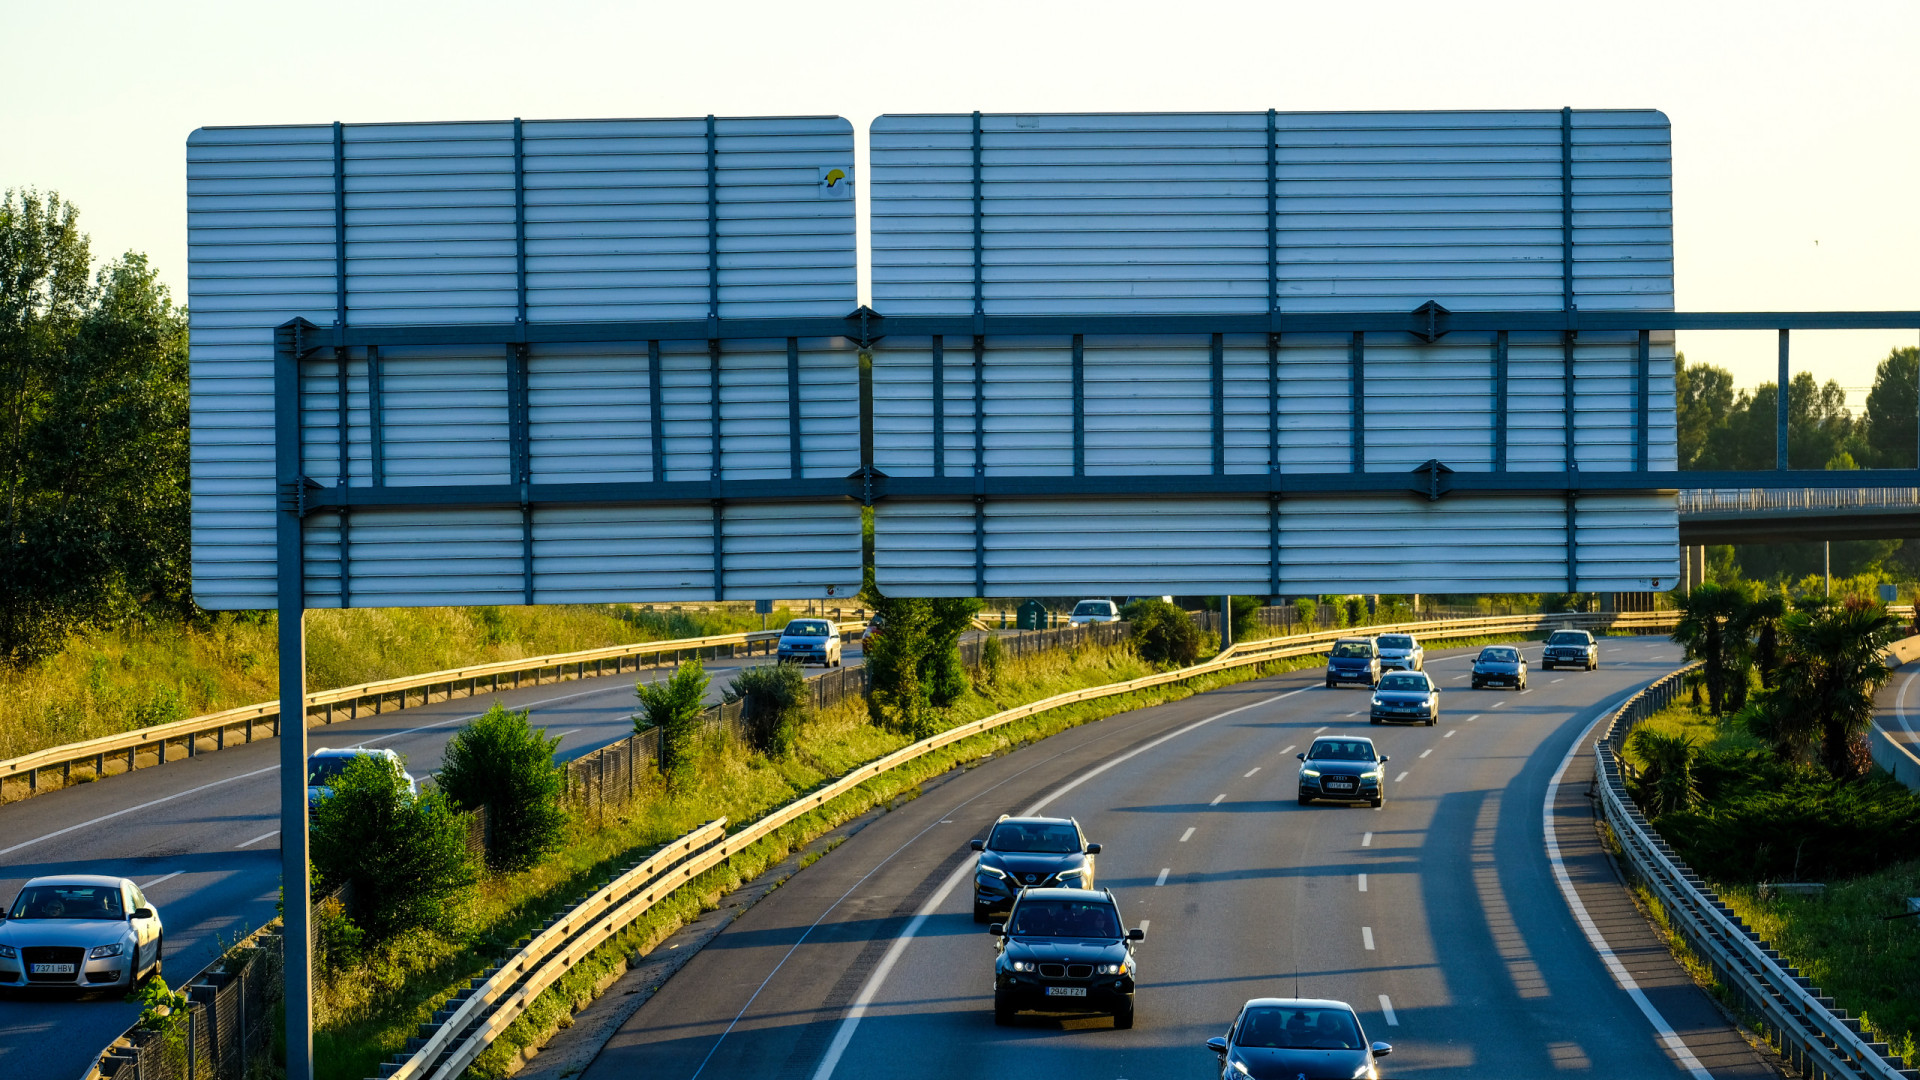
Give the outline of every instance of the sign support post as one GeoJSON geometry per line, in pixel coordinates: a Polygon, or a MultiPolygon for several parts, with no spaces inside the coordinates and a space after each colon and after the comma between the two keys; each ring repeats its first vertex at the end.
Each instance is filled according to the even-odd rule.
{"type": "Polygon", "coordinates": [[[276,510],[277,619],[279,690],[280,795],[283,921],[283,988],[287,1080],[312,1080],[311,928],[306,779],[307,750],[304,657],[304,576],[302,534],[307,493],[300,466],[299,363],[298,329],[282,328],[274,355],[277,505],[276,510]]]}

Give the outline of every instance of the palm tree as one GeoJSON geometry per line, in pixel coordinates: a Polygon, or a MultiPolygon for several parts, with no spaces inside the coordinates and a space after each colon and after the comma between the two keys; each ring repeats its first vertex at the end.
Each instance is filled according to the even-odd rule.
{"type": "Polygon", "coordinates": [[[1695,588],[1683,601],[1681,618],[1672,636],[1673,640],[1683,645],[1689,659],[1702,660],[1711,713],[1723,714],[1734,678],[1745,679],[1745,651],[1737,624],[1746,606],[1746,598],[1741,590],[1712,584],[1704,584],[1695,588]]]}
{"type": "Polygon", "coordinates": [[[1762,687],[1768,689],[1773,688],[1775,674],[1780,662],[1779,635],[1780,622],[1787,614],[1786,598],[1779,592],[1763,592],[1750,601],[1741,620],[1741,632],[1753,641],[1753,656],[1762,687]]]}
{"type": "Polygon", "coordinates": [[[1817,735],[1819,760],[1835,778],[1852,779],[1864,774],[1867,759],[1857,746],[1874,715],[1873,695],[1891,675],[1883,660],[1884,649],[1903,631],[1901,621],[1878,602],[1853,595],[1840,602],[1812,604],[1781,619],[1780,634],[1784,658],[1778,670],[1777,688],[1768,700],[1778,742],[1797,742],[1804,747],[1817,735]]]}
{"type": "Polygon", "coordinates": [[[1647,765],[1638,785],[1648,813],[1654,816],[1689,809],[1700,799],[1692,768],[1695,755],[1695,741],[1684,734],[1667,734],[1643,727],[1635,729],[1629,739],[1629,746],[1647,765]]]}

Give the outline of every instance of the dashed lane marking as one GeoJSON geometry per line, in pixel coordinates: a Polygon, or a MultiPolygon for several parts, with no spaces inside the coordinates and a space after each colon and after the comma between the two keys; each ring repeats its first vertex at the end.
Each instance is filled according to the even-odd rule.
{"type": "Polygon", "coordinates": [[[1154,883],[1155,886],[1163,886],[1166,882],[1170,874],[1170,868],[1162,868],[1157,878],[1154,883]]]}
{"type": "Polygon", "coordinates": [[[28,840],[0,849],[0,857],[5,855],[84,828],[240,780],[247,779],[278,770],[280,766],[276,765],[216,781],[107,814],[28,840]]]}
{"type": "MultiPolygon", "coordinates": [[[[1328,730],[1328,726],[1322,726],[1314,730],[1314,734],[1322,733],[1328,730]]],[[[1358,715],[1358,713],[1350,714],[1351,715],[1358,715]]]]}
{"type": "Polygon", "coordinates": [[[1370,847],[1373,834],[1369,831],[1363,834],[1363,838],[1361,844],[1362,847],[1370,847]]]}
{"type": "Polygon", "coordinates": [[[1282,749],[1279,753],[1284,756],[1285,754],[1293,752],[1295,749],[1295,744],[1289,744],[1288,746],[1282,749]]]}
{"type": "Polygon", "coordinates": [[[1209,805],[1212,806],[1216,806],[1222,802],[1226,796],[1225,793],[1221,793],[1212,800],[1209,805]]]}
{"type": "Polygon", "coordinates": [[[1398,1026],[1397,1015],[1387,994],[1379,994],[1378,998],[1386,1023],[1390,1026],[1398,1026]]]}
{"type": "Polygon", "coordinates": [[[1368,875],[1364,872],[1358,874],[1358,892],[1368,892],[1368,875]]]}
{"type": "Polygon", "coordinates": [[[1361,929],[1364,948],[1368,951],[1375,951],[1375,944],[1371,927],[1363,926],[1361,929]]]}
{"type": "Polygon", "coordinates": [[[252,838],[239,844],[235,845],[235,849],[243,849],[278,835],[281,830],[275,829],[252,838]]]}
{"type": "Polygon", "coordinates": [[[1418,755],[1422,759],[1428,757],[1433,752],[1433,748],[1429,748],[1418,755]]]}
{"type": "Polygon", "coordinates": [[[1402,771],[1395,779],[1394,783],[1398,784],[1406,779],[1409,774],[1407,771],[1402,771]]]}
{"type": "Polygon", "coordinates": [[[1188,841],[1194,834],[1197,828],[1193,827],[1188,827],[1178,841],[1183,843],[1188,841]]]}
{"type": "Polygon", "coordinates": [[[1252,769],[1243,775],[1243,778],[1250,778],[1262,768],[1257,766],[1252,769]]]}
{"type": "Polygon", "coordinates": [[[1456,732],[1455,730],[1448,730],[1443,736],[1443,738],[1449,738],[1453,736],[1456,732]]]}
{"type": "Polygon", "coordinates": [[[181,875],[185,871],[175,871],[141,884],[140,887],[142,891],[150,889],[164,882],[181,875]]]}

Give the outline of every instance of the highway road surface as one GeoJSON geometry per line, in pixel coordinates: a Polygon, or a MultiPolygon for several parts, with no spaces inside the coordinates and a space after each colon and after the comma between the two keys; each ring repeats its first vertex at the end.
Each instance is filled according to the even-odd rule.
{"type": "Polygon", "coordinates": [[[1773,1077],[1678,967],[1632,906],[1601,853],[1586,796],[1592,757],[1580,737],[1606,709],[1680,662],[1669,641],[1605,639],[1598,672],[1533,672],[1531,692],[1466,689],[1467,650],[1436,651],[1427,665],[1447,691],[1438,727],[1369,727],[1366,689],[1324,689],[1317,670],[1265,679],[1087,725],[933,782],[746,911],[633,1014],[584,1074],[585,1080],[784,1077],[820,1080],[903,1077],[1203,1077],[1219,1070],[1203,1040],[1222,1033],[1243,1000],[1264,995],[1331,997],[1354,1004],[1370,1037],[1395,1044],[1384,1075],[1395,1077],[1773,1077]],[[992,939],[971,921],[969,844],[1005,812],[1074,815],[1099,843],[1099,885],[1114,890],[1130,925],[1142,926],[1136,1028],[1116,1031],[1107,1017],[1023,1015],[1017,1027],[995,1027],[991,1012],[992,939]],[[1388,800],[1382,809],[1296,805],[1296,754],[1319,732],[1371,734],[1390,756],[1388,800]]]}
{"type": "MultiPolygon", "coordinates": [[[[165,927],[165,965],[170,981],[178,986],[212,960],[223,946],[273,917],[279,888],[277,740],[269,739],[0,806],[0,903],[10,904],[28,878],[55,873],[95,873],[131,877],[159,907],[165,927]]],[[[70,1079],[81,1075],[104,1046],[137,1018],[139,1010],[113,994],[97,994],[78,1000],[52,992],[8,990],[0,1002],[0,1077],[70,1079]]],[[[534,722],[563,739],[555,758],[568,761],[632,733],[635,674],[626,674],[503,691],[496,699],[514,709],[532,709],[534,722]]],[[[460,723],[486,710],[497,697],[484,695],[414,707],[309,730],[309,747],[370,745],[394,749],[404,757],[412,774],[422,777],[437,768],[445,745],[460,723]]],[[[708,662],[712,702],[741,667],[768,662],[758,657],[708,662]]],[[[855,667],[863,660],[858,644],[849,642],[842,663],[855,667]]],[[[642,669],[648,681],[672,674],[670,668],[642,669]]]]}

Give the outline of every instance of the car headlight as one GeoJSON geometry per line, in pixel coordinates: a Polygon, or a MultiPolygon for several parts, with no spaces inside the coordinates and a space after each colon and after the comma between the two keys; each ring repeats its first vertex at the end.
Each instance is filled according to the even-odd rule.
{"type": "Polygon", "coordinates": [[[1016,972],[1031,972],[1036,970],[1036,965],[1031,962],[1020,960],[1015,960],[1010,962],[1011,969],[1016,972]]]}
{"type": "Polygon", "coordinates": [[[1252,1074],[1245,1064],[1238,1060],[1232,1061],[1232,1068],[1235,1074],[1239,1076],[1251,1077],[1252,1074]]]}
{"type": "Polygon", "coordinates": [[[14,959],[18,957],[18,952],[15,947],[8,945],[0,944],[0,958],[14,959]]]}
{"type": "Polygon", "coordinates": [[[1117,975],[1125,973],[1126,967],[1124,963],[1113,963],[1111,964],[1102,964],[1096,966],[1096,974],[1103,975],[1117,975]]]}
{"type": "Polygon", "coordinates": [[[991,875],[996,878],[1003,880],[1007,879],[1008,875],[1005,872],[993,867],[982,864],[977,868],[979,873],[983,875],[991,875]]]}
{"type": "Polygon", "coordinates": [[[1372,770],[1361,773],[1361,779],[1372,779],[1377,780],[1383,778],[1385,771],[1381,768],[1376,768],[1372,770]]]}
{"type": "Polygon", "coordinates": [[[89,954],[89,958],[96,960],[122,955],[123,946],[120,942],[94,947],[89,954]]]}
{"type": "Polygon", "coordinates": [[[1308,777],[1317,778],[1321,775],[1319,771],[1315,769],[1302,767],[1301,772],[1301,776],[1308,777]]]}
{"type": "Polygon", "coordinates": [[[1371,703],[1374,707],[1378,707],[1383,704],[1382,700],[1377,696],[1371,699],[1371,703]]]}
{"type": "Polygon", "coordinates": [[[1087,871],[1087,867],[1081,866],[1061,870],[1055,876],[1059,878],[1076,877],[1083,877],[1087,871]]]}

